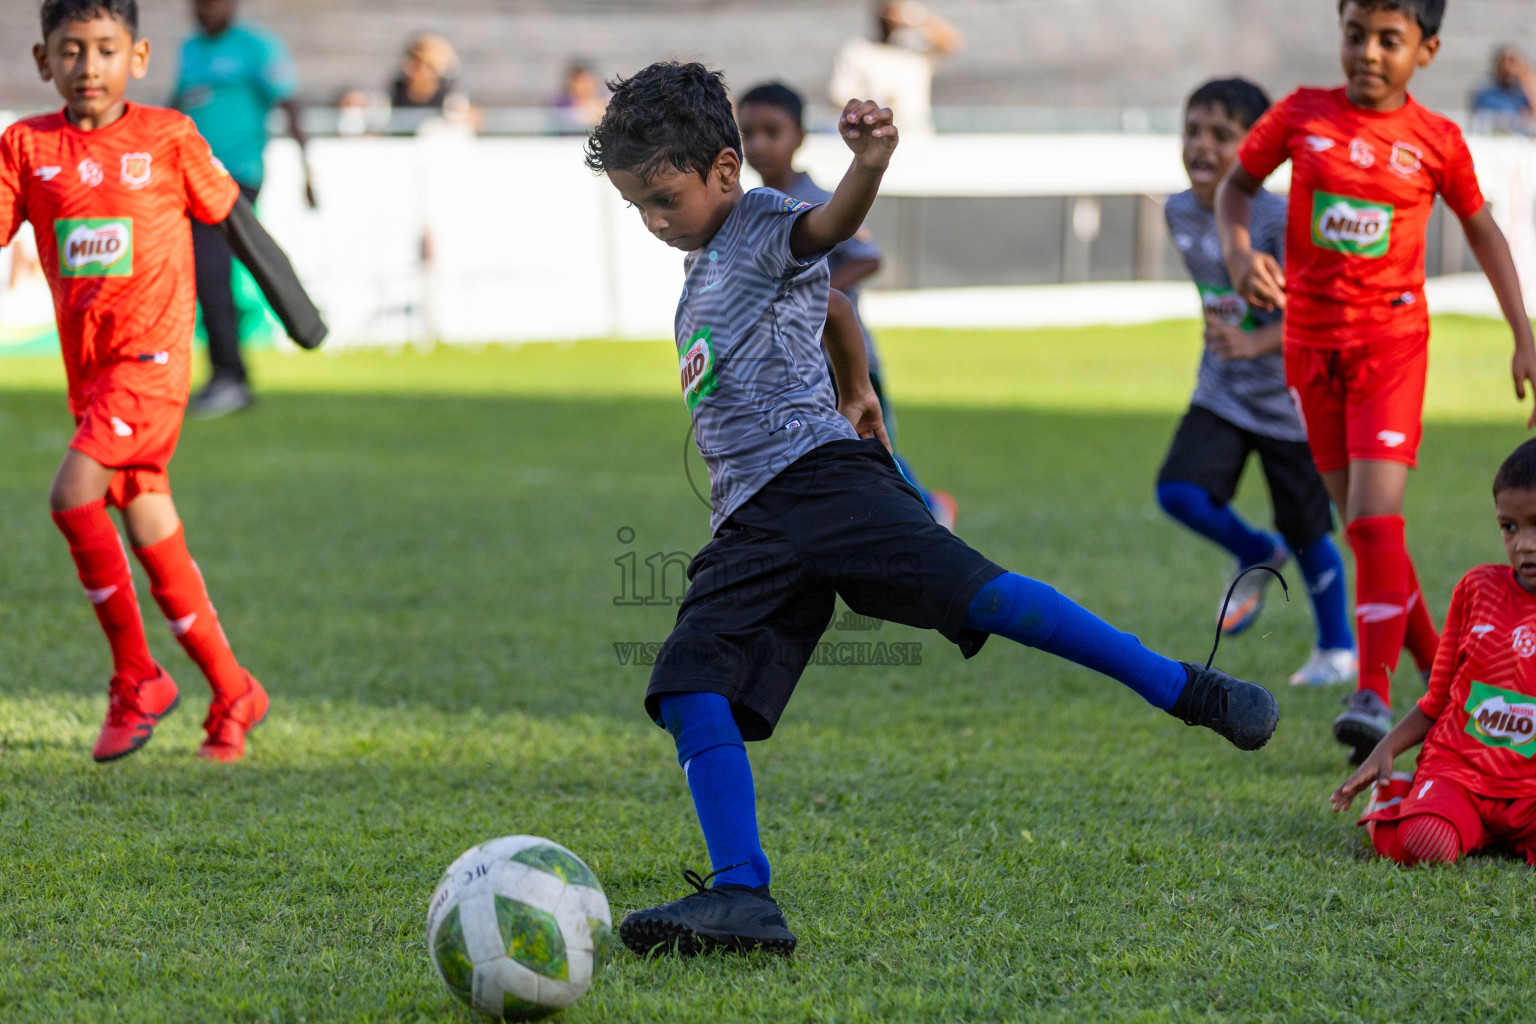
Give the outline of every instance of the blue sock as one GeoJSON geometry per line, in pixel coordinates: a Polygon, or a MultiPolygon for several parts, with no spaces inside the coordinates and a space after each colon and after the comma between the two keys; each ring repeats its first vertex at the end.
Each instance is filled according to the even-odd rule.
{"type": "Polygon", "coordinates": [[[1080,664],[1122,682],[1154,706],[1166,710],[1173,706],[1188,680],[1183,665],[1145,648],[1134,635],[1119,631],[1043,583],[1012,573],[1005,573],[983,587],[969,605],[964,622],[965,627],[1002,636],[1080,664]]]}
{"type": "Polygon", "coordinates": [[[769,885],[770,867],[759,840],[752,773],[739,729],[735,724],[728,699],[712,692],[672,693],[661,698],[659,708],[664,726],[676,741],[679,762],[684,769],[715,874],[713,885],[734,884],[754,887],[769,885]]]}
{"type": "Polygon", "coordinates": [[[1353,648],[1354,644],[1347,608],[1344,567],[1340,554],[1330,536],[1325,535],[1306,547],[1293,552],[1307,584],[1317,626],[1318,639],[1317,644],[1320,648],[1353,648]]]}
{"type": "Polygon", "coordinates": [[[1196,484],[1182,481],[1170,481],[1158,485],[1156,494],[1159,505],[1166,513],[1192,530],[1206,537],[1231,553],[1246,567],[1262,562],[1273,554],[1274,541],[1267,533],[1255,529],[1245,522],[1227,505],[1217,505],[1206,489],[1196,484]]]}

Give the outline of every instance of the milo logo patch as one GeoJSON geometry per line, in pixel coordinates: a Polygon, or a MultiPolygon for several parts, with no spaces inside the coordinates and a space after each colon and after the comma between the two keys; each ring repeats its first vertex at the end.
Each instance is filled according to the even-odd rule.
{"type": "Polygon", "coordinates": [[[704,327],[695,333],[680,353],[680,381],[686,403],[690,409],[696,408],[700,401],[714,391],[717,385],[716,365],[709,327],[704,327]]]}
{"type": "Polygon", "coordinates": [[[55,222],[55,232],[58,252],[59,272],[62,277],[90,277],[131,276],[133,259],[133,224],[130,218],[88,218],[84,219],[60,219],[55,222]]]}
{"type": "Polygon", "coordinates": [[[1255,329],[1257,325],[1253,319],[1248,304],[1232,289],[1202,284],[1198,285],[1206,317],[1249,330],[1255,329]]]}
{"type": "Polygon", "coordinates": [[[1391,205],[1370,202],[1319,191],[1314,194],[1312,238],[1314,244],[1320,248],[1371,258],[1383,257],[1389,249],[1394,209],[1391,205]]]}
{"type": "Polygon", "coordinates": [[[1536,698],[1473,681],[1470,695],[1464,707],[1469,717],[1465,732],[1488,746],[1507,748],[1527,758],[1536,755],[1536,698]]]}

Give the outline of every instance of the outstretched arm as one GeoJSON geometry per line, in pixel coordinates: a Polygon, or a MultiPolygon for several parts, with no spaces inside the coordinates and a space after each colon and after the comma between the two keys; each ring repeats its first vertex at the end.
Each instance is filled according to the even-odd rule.
{"type": "MultiPolygon", "coordinates": [[[[1525,399],[1527,383],[1536,394],[1536,345],[1533,341],[1531,324],[1526,311],[1518,275],[1506,240],[1486,204],[1478,212],[1462,221],[1468,243],[1496,294],[1503,314],[1514,335],[1514,352],[1512,362],[1512,373],[1517,399],[1525,399]]],[[[1526,423],[1529,428],[1536,427],[1536,409],[1526,423]]]]}
{"type": "Polygon", "coordinates": [[[1381,740],[1358,770],[1330,796],[1330,803],[1335,812],[1346,810],[1361,791],[1374,784],[1389,781],[1396,756],[1421,744],[1435,720],[1416,706],[1381,740]]]}
{"type": "Polygon", "coordinates": [[[1265,310],[1283,308],[1285,304],[1285,283],[1283,270],[1273,256],[1253,249],[1250,227],[1253,198],[1263,183],[1247,171],[1240,162],[1235,162],[1218,186],[1215,199],[1215,210],[1219,235],[1229,275],[1235,291],[1252,306],[1265,310]]]}
{"type": "Polygon", "coordinates": [[[287,257],[256,218],[252,206],[242,195],[225,219],[217,225],[236,255],[250,272],[290,337],[303,348],[312,349],[319,346],[329,332],[319,312],[299,281],[287,257]]]}
{"type": "Polygon", "coordinates": [[[891,446],[884,424],[879,401],[869,377],[864,338],[854,307],[846,296],[834,289],[830,291],[827,318],[822,340],[831,363],[838,396],[838,411],[848,420],[860,437],[877,437],[889,450],[891,446]]]}
{"type": "Polygon", "coordinates": [[[878,192],[880,183],[898,141],[898,134],[889,109],[880,107],[872,101],[849,100],[839,120],[839,132],[855,157],[829,201],[805,213],[797,219],[790,236],[791,251],[796,259],[804,260],[828,251],[839,243],[853,236],[864,222],[878,192]]]}

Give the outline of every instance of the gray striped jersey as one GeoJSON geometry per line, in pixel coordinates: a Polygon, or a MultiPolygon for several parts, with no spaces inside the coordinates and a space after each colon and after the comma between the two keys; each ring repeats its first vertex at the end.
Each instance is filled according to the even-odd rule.
{"type": "MultiPolygon", "coordinates": [[[[1241,428],[1279,440],[1305,441],[1305,432],[1285,382],[1283,355],[1277,352],[1252,360],[1226,360],[1204,350],[1191,405],[1202,407],[1241,428]]],[[[1224,262],[1213,211],[1203,208],[1190,190],[1170,197],[1164,209],[1171,237],[1199,291],[1206,314],[1252,329],[1278,319],[1279,313],[1253,310],[1234,292],[1224,262]]],[[[1287,210],[1285,199],[1262,189],[1254,196],[1250,226],[1253,249],[1271,254],[1282,263],[1287,210]]]]}
{"type": "Polygon", "coordinates": [[[694,439],[709,470],[712,531],[775,476],[802,455],[833,440],[858,438],[851,425],[837,412],[836,395],[820,346],[829,293],[829,273],[823,254],[801,261],[790,253],[790,232],[797,217],[815,205],[763,187],[745,194],[711,241],[685,257],[685,283],[674,320],[682,390],[692,416],[694,439]]]}

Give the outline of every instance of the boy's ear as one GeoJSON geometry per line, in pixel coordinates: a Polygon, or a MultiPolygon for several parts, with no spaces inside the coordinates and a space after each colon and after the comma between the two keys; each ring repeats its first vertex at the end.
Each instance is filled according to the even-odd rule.
{"type": "Polygon", "coordinates": [[[130,73],[133,79],[143,79],[147,76],[151,48],[150,41],[146,38],[136,39],[133,45],[130,67],[130,73]]]}
{"type": "Polygon", "coordinates": [[[34,44],[32,51],[41,80],[47,82],[52,82],[52,74],[47,61],[47,50],[45,44],[34,44]]]}
{"type": "Polygon", "coordinates": [[[1437,54],[1441,41],[1440,36],[1437,35],[1421,41],[1416,60],[1418,68],[1428,67],[1437,54]]]}
{"type": "Polygon", "coordinates": [[[734,191],[738,186],[741,168],[741,158],[734,148],[726,147],[718,153],[710,172],[719,178],[721,191],[728,193],[734,191]]]}

